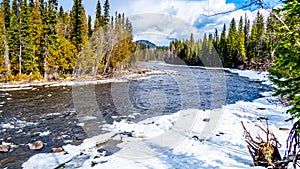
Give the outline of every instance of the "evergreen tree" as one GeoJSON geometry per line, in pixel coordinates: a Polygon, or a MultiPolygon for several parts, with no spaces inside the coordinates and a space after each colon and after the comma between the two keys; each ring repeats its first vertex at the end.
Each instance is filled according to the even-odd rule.
{"type": "Polygon", "coordinates": [[[40,79],[41,75],[40,73],[42,69],[42,62],[41,57],[42,59],[42,53],[41,49],[43,49],[43,47],[41,43],[43,32],[43,26],[42,18],[39,11],[39,3],[35,3],[34,7],[31,12],[30,21],[30,27],[32,39],[32,60],[29,60],[28,64],[30,64],[32,69],[32,75],[36,80],[40,79]]]}
{"type": "Polygon", "coordinates": [[[215,49],[219,54],[220,56],[220,48],[219,50],[220,44],[220,40],[219,36],[218,29],[215,29],[215,32],[213,40],[213,44],[215,49]]]}
{"type": "Polygon", "coordinates": [[[265,36],[265,31],[264,20],[262,14],[258,11],[256,24],[257,26],[257,37],[258,35],[257,39],[258,41],[257,46],[258,44],[257,48],[258,52],[257,55],[257,59],[259,59],[259,62],[264,62],[264,54],[265,56],[264,51],[265,51],[264,47],[265,39],[264,34],[265,36]]]}
{"type": "Polygon", "coordinates": [[[237,31],[235,19],[233,18],[231,21],[228,35],[227,42],[228,42],[227,44],[229,53],[228,64],[229,67],[236,67],[239,62],[237,59],[239,59],[235,56],[237,56],[237,48],[238,44],[237,37],[237,31]]]}
{"type": "Polygon", "coordinates": [[[55,55],[53,68],[61,75],[64,74],[72,74],[73,70],[74,70],[77,59],[77,54],[78,52],[75,46],[63,36],[61,35],[59,35],[57,41],[58,45],[57,50],[57,55],[55,55]]]}
{"type": "Polygon", "coordinates": [[[86,18],[84,9],[82,5],[82,0],[74,0],[74,4],[72,10],[71,18],[72,22],[72,29],[71,38],[73,43],[76,47],[78,51],[80,51],[86,41],[85,35],[87,35],[85,20],[85,18],[86,18]]]}
{"type": "Polygon", "coordinates": [[[221,34],[220,45],[220,53],[219,51],[221,59],[224,66],[227,67],[227,60],[228,54],[227,45],[226,30],[226,26],[224,23],[223,29],[221,34]]]}
{"type": "Polygon", "coordinates": [[[88,17],[88,37],[90,38],[91,37],[93,32],[92,27],[92,19],[90,15],[88,17]]]}
{"type": "Polygon", "coordinates": [[[32,52],[32,39],[30,25],[30,16],[31,14],[30,9],[27,3],[27,0],[23,0],[21,3],[20,10],[21,10],[20,19],[20,39],[21,47],[20,45],[21,58],[21,62],[19,66],[22,66],[21,70],[24,74],[28,74],[32,72],[32,63],[33,59],[32,52]]]}
{"type": "Polygon", "coordinates": [[[104,10],[104,17],[103,15],[104,19],[105,20],[103,20],[105,25],[109,23],[110,17],[110,13],[109,15],[110,8],[109,1],[107,0],[105,0],[104,7],[103,6],[104,10]]]}
{"type": "Polygon", "coordinates": [[[259,38],[257,25],[255,22],[252,27],[249,41],[249,52],[248,59],[251,63],[249,64],[252,64],[256,59],[257,54],[258,56],[258,42],[259,38]]]}
{"type": "Polygon", "coordinates": [[[34,0],[29,0],[29,6],[30,10],[33,10],[34,6],[35,8],[35,4],[34,0]]]}
{"type": "Polygon", "coordinates": [[[8,33],[9,37],[9,59],[11,63],[11,71],[12,75],[17,75],[20,69],[19,66],[19,62],[21,62],[21,60],[19,61],[20,52],[19,29],[19,9],[18,5],[17,0],[13,0],[12,5],[11,14],[11,18],[10,25],[8,33]]]}
{"type": "Polygon", "coordinates": [[[56,29],[57,25],[57,12],[58,6],[57,0],[53,0],[49,1],[45,4],[43,0],[41,0],[42,2],[40,6],[41,15],[43,23],[43,34],[41,39],[41,43],[43,47],[42,54],[42,58],[41,58],[43,65],[43,69],[42,73],[46,81],[49,77],[51,71],[55,65],[55,59],[57,55],[57,49],[58,43],[57,45],[58,34],[56,29]]]}
{"type": "Polygon", "coordinates": [[[275,21],[276,19],[274,13],[276,11],[271,11],[270,15],[267,19],[266,32],[266,49],[267,55],[268,53],[267,60],[268,58],[270,63],[274,58],[273,55],[273,47],[275,44],[276,39],[275,32],[275,27],[274,29],[275,25],[276,21],[275,21]]]}
{"type": "Polygon", "coordinates": [[[102,15],[100,0],[98,0],[96,8],[96,16],[94,24],[94,28],[95,30],[99,29],[99,28],[104,26],[104,22],[103,18],[104,19],[102,15]]]}
{"type": "Polygon", "coordinates": [[[279,87],[275,90],[277,95],[285,96],[289,102],[291,106],[288,112],[295,115],[300,118],[300,64],[300,34],[299,30],[300,24],[300,6],[298,0],[284,0],[284,5],[276,11],[281,19],[281,23],[276,23],[276,34],[281,40],[277,42],[275,50],[275,55],[277,58],[274,66],[270,68],[269,72],[271,73],[271,80],[279,87]]]}
{"type": "MultiPolygon", "coordinates": [[[[238,37],[237,35],[238,43],[238,54],[237,59],[244,62],[241,62],[244,63],[245,63],[245,59],[246,61],[245,56],[246,55],[245,48],[245,41],[244,37],[245,39],[244,31],[245,33],[244,29],[244,25],[242,15],[240,18],[238,30],[238,37]]],[[[240,64],[241,64],[241,63],[237,63],[240,64]]]]}
{"type": "Polygon", "coordinates": [[[246,59],[245,64],[248,64],[249,60],[249,47],[250,31],[250,21],[245,13],[245,18],[244,33],[244,39],[245,51],[245,55],[246,59]]]}
{"type": "Polygon", "coordinates": [[[4,21],[6,30],[9,30],[10,24],[10,12],[11,14],[10,7],[10,0],[3,0],[3,4],[4,12],[3,10],[4,16],[4,21]]]}

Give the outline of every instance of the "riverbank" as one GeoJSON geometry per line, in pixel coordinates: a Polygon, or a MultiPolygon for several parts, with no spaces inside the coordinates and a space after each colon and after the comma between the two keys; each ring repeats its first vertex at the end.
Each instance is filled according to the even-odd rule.
{"type": "Polygon", "coordinates": [[[63,80],[51,81],[45,81],[23,82],[0,83],[0,91],[6,91],[25,90],[34,90],[35,87],[45,87],[66,86],[82,85],[93,84],[100,84],[111,83],[126,82],[131,80],[135,80],[150,77],[156,75],[170,74],[174,74],[178,73],[174,71],[162,70],[158,70],[143,68],[141,68],[130,72],[128,71],[120,73],[115,73],[112,77],[98,76],[95,78],[88,77],[80,78],[68,78],[63,80]]]}

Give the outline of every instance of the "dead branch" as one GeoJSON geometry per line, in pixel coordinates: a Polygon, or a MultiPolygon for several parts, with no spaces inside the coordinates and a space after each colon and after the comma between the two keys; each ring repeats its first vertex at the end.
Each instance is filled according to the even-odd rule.
{"type": "Polygon", "coordinates": [[[246,128],[243,122],[240,123],[242,124],[244,131],[244,135],[247,145],[248,150],[253,160],[254,165],[257,166],[261,166],[266,167],[270,166],[274,167],[276,166],[276,162],[281,160],[281,157],[278,148],[281,146],[278,141],[274,134],[269,130],[268,119],[262,119],[265,120],[266,126],[263,127],[257,124],[254,125],[257,127],[266,134],[266,142],[259,134],[254,140],[250,133],[246,128]]]}
{"type": "Polygon", "coordinates": [[[267,5],[261,0],[251,0],[251,2],[249,4],[245,5],[233,10],[222,12],[210,15],[204,15],[208,17],[218,16],[216,15],[221,15],[234,12],[240,10],[240,9],[244,9],[251,6],[255,5],[258,6],[263,9],[267,8],[267,5]]]}

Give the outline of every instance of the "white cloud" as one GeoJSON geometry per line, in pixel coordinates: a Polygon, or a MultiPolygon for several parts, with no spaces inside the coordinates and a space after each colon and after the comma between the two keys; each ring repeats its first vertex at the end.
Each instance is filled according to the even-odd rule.
{"type": "Polygon", "coordinates": [[[226,4],[226,0],[169,0],[125,0],[119,1],[112,1],[111,7],[114,6],[114,11],[122,11],[129,17],[133,24],[135,37],[136,40],[141,39],[147,39],[159,45],[167,45],[170,39],[175,38],[180,39],[185,38],[189,38],[191,33],[195,34],[195,38],[199,38],[205,32],[214,32],[215,28],[219,29],[221,32],[224,22],[227,26],[227,29],[232,18],[234,17],[238,23],[240,16],[245,16],[246,12],[249,18],[252,22],[256,16],[257,11],[252,12],[248,11],[238,10],[234,12],[223,15],[219,15],[212,17],[208,17],[205,15],[210,15],[235,9],[235,4],[231,3],[226,4]]]}
{"type": "Polygon", "coordinates": [[[170,15],[162,14],[145,13],[145,14],[134,15],[129,17],[133,25],[134,32],[135,36],[135,40],[141,39],[145,39],[149,40],[158,45],[166,45],[168,44],[170,40],[177,39],[182,39],[190,36],[191,33],[193,33],[195,38],[200,38],[201,36],[201,32],[190,24],[176,17],[170,15]]]}
{"type": "MultiPolygon", "coordinates": [[[[204,15],[210,15],[235,9],[235,4],[231,3],[226,3],[226,0],[110,0],[111,14],[114,16],[115,11],[123,13],[131,19],[134,29],[134,40],[143,39],[147,39],[159,45],[168,45],[170,39],[177,38],[177,39],[188,38],[190,37],[190,33],[193,32],[195,38],[200,38],[204,32],[213,32],[216,27],[220,32],[222,30],[224,22],[227,26],[228,31],[230,20],[234,17],[238,23],[240,16],[245,16],[246,12],[249,18],[252,22],[256,16],[257,11],[248,11],[240,10],[223,15],[218,15],[214,17],[207,17],[204,15]]],[[[95,11],[97,0],[83,0],[83,3],[87,10],[87,13],[94,18],[95,16],[95,11]]],[[[70,10],[73,3],[69,0],[61,0],[60,3],[65,9],[70,10]]],[[[263,14],[265,15],[269,11],[263,10],[263,14]]],[[[101,4],[102,6],[105,0],[101,0],[101,4]]]]}

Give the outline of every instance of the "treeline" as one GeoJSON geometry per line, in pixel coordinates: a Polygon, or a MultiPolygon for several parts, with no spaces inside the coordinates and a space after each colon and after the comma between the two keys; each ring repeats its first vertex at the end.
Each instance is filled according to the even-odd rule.
{"type": "MultiPolygon", "coordinates": [[[[275,29],[274,30],[275,17],[272,12],[268,18],[266,23],[264,23],[264,16],[258,11],[256,18],[253,23],[250,29],[250,21],[246,14],[244,18],[241,16],[238,24],[234,18],[231,21],[228,32],[225,23],[221,35],[217,29],[215,29],[215,33],[204,34],[203,40],[195,40],[192,33],[190,39],[184,40],[176,40],[171,42],[169,48],[173,56],[178,57],[188,64],[191,65],[197,65],[206,66],[213,65],[213,63],[209,63],[213,57],[217,55],[221,60],[224,67],[234,68],[238,67],[246,69],[261,69],[265,70],[271,65],[273,58],[272,49],[276,41],[274,33],[275,29]]],[[[172,57],[167,60],[172,63],[172,57]]]]}
{"type": "MultiPolygon", "coordinates": [[[[0,6],[0,79],[7,81],[24,80],[56,79],[70,75],[76,70],[80,70],[79,68],[82,64],[77,56],[91,57],[97,60],[97,64],[93,63],[94,72],[99,73],[109,73],[122,66],[120,63],[129,58],[134,49],[134,44],[132,41],[132,26],[128,19],[123,15],[116,12],[115,16],[110,16],[109,12],[110,8],[108,0],[107,0],[102,7],[99,0],[96,7],[96,19],[92,21],[91,16],[87,16],[81,0],[73,0],[74,3],[71,11],[64,11],[63,7],[58,7],[58,0],[50,0],[46,1],[42,0],[13,0],[12,3],[8,0],[3,0],[0,6]],[[99,44],[100,38],[102,41],[100,47],[94,46],[90,46],[99,44]]],[[[92,60],[88,58],[85,60],[92,60]]]]}
{"type": "Polygon", "coordinates": [[[135,49],[135,53],[133,55],[134,59],[140,61],[164,61],[164,60],[167,55],[168,49],[167,47],[163,47],[159,46],[151,47],[149,45],[142,43],[137,43],[135,49]]]}

